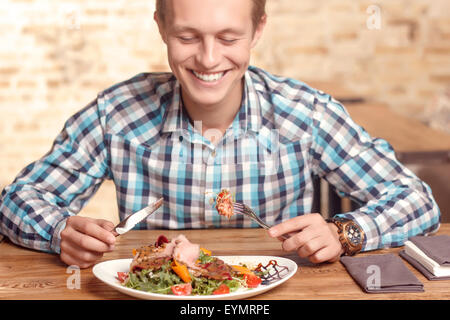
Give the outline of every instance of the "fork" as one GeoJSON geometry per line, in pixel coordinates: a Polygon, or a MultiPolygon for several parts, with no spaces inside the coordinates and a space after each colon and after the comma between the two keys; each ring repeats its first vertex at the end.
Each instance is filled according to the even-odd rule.
{"type": "MultiPolygon", "coordinates": [[[[268,225],[258,217],[258,216],[250,207],[243,203],[235,202],[233,204],[233,208],[234,212],[241,214],[250,218],[254,221],[260,226],[266,230],[270,228],[270,226],[268,225]]],[[[280,236],[283,240],[287,240],[289,237],[285,235],[280,236]]]]}

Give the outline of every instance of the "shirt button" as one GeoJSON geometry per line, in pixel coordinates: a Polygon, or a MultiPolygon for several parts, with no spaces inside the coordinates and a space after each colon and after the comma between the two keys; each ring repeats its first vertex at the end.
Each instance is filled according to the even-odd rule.
{"type": "Polygon", "coordinates": [[[211,154],[211,155],[213,158],[216,157],[216,152],[214,149],[211,154]]]}
{"type": "Polygon", "coordinates": [[[207,202],[211,205],[213,205],[215,201],[215,196],[213,192],[211,191],[205,191],[205,200],[207,200],[207,202]]]}

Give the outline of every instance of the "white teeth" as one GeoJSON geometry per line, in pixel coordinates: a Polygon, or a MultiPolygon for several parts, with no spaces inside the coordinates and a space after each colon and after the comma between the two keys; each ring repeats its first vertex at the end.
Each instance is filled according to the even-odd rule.
{"type": "Polygon", "coordinates": [[[208,82],[211,82],[216,81],[222,78],[224,74],[224,72],[222,72],[211,74],[207,74],[199,73],[195,71],[193,71],[194,75],[201,80],[208,82]]]}

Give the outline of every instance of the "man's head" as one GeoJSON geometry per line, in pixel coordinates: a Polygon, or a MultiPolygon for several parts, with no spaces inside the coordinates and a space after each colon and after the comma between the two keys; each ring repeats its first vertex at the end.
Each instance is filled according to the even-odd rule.
{"type": "MultiPolygon", "coordinates": [[[[252,23],[255,30],[257,26],[261,20],[266,14],[265,8],[266,4],[266,0],[252,0],[253,4],[252,13],[251,19],[252,17],[252,23]]],[[[168,10],[170,10],[167,5],[168,0],[156,0],[156,13],[160,22],[165,23],[168,14],[168,10]]]]}
{"type": "Polygon", "coordinates": [[[167,44],[169,64],[174,74],[181,84],[184,103],[207,108],[219,105],[223,105],[223,101],[240,100],[242,92],[242,78],[249,65],[251,49],[255,46],[262,33],[266,19],[264,7],[265,1],[254,0],[158,0],[154,17],[157,23],[163,40],[167,44]]]}

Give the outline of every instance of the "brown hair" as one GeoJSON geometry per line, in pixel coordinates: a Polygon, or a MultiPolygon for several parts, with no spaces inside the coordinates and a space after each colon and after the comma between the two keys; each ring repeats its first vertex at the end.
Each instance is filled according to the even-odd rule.
{"type": "MultiPolygon", "coordinates": [[[[265,8],[266,2],[266,0],[252,0],[254,5],[253,8],[252,17],[252,21],[254,29],[255,29],[258,24],[263,16],[266,14],[265,8]]],[[[165,23],[166,9],[166,0],[156,0],[156,13],[161,22],[165,23]]]]}

